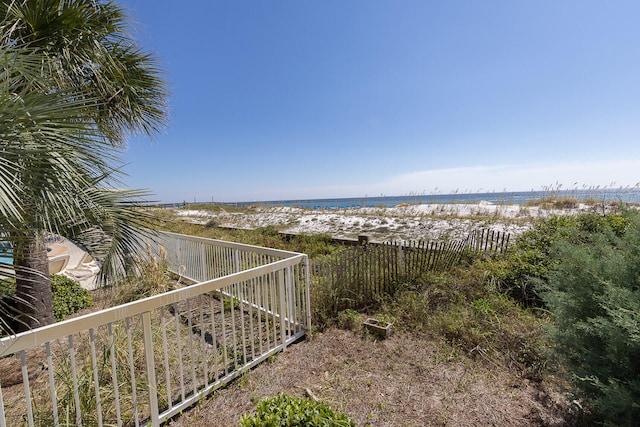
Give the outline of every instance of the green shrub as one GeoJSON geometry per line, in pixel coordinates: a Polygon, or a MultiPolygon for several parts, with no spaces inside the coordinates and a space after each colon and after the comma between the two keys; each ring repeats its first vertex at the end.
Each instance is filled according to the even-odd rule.
{"type": "Polygon", "coordinates": [[[626,212],[623,219],[613,217],[603,222],[593,221],[592,217],[586,218],[581,227],[559,240],[553,247],[553,266],[549,272],[547,284],[541,286],[543,300],[555,318],[555,327],[551,333],[557,358],[563,362],[580,397],[586,398],[605,425],[636,425],[640,417],[640,318],[640,217],[638,213],[626,212]]]}
{"type": "MultiPolygon", "coordinates": [[[[51,281],[53,312],[55,322],[60,321],[84,308],[91,307],[93,302],[90,292],[82,287],[75,281],[67,277],[59,275],[51,275],[51,281]]],[[[0,336],[16,329],[16,325],[11,320],[17,313],[15,307],[15,291],[16,293],[15,279],[9,278],[0,280],[0,313],[5,320],[0,324],[0,336]]]]}
{"type": "Polygon", "coordinates": [[[528,305],[537,305],[539,299],[530,283],[531,278],[546,278],[550,263],[549,250],[552,243],[556,240],[561,229],[570,226],[574,219],[570,217],[561,217],[557,216],[542,220],[534,225],[531,229],[518,236],[515,246],[502,257],[495,260],[482,261],[482,266],[486,269],[489,281],[496,285],[497,290],[508,294],[517,300],[528,305]]]}
{"type": "Polygon", "coordinates": [[[266,237],[275,237],[279,236],[280,232],[279,231],[276,227],[272,225],[267,225],[269,226],[260,227],[256,229],[257,233],[266,237]]]}
{"type": "Polygon", "coordinates": [[[352,309],[346,309],[338,313],[336,322],[338,327],[342,329],[351,330],[356,330],[361,323],[360,314],[356,311],[352,309]]]}
{"type": "Polygon", "coordinates": [[[59,275],[53,275],[51,278],[51,284],[53,303],[53,312],[55,321],[60,321],[84,308],[92,306],[93,302],[90,292],[82,287],[75,281],[67,277],[59,275]]]}
{"type": "Polygon", "coordinates": [[[617,214],[600,215],[591,213],[574,216],[556,216],[545,219],[535,224],[533,228],[518,237],[514,248],[506,253],[504,257],[496,260],[482,261],[490,281],[497,285],[498,290],[506,293],[528,306],[537,306],[542,304],[533,282],[538,279],[546,280],[550,269],[557,260],[552,255],[551,250],[555,242],[561,239],[567,239],[578,242],[583,241],[591,234],[605,230],[609,230],[618,235],[622,234],[629,223],[628,212],[617,214]]]}
{"type": "Polygon", "coordinates": [[[219,227],[219,224],[217,219],[210,219],[203,227],[207,229],[219,227]]]}
{"type": "Polygon", "coordinates": [[[258,403],[255,415],[244,414],[240,423],[242,427],[277,427],[281,426],[294,427],[319,427],[342,426],[355,427],[355,423],[344,414],[335,412],[326,404],[309,399],[295,398],[281,393],[274,397],[264,399],[258,403]]]}
{"type": "Polygon", "coordinates": [[[290,245],[289,250],[307,254],[309,258],[313,258],[333,253],[341,249],[341,246],[335,242],[330,234],[322,233],[318,234],[302,234],[294,236],[289,242],[290,245]]]}
{"type": "Polygon", "coordinates": [[[0,297],[11,296],[15,295],[16,289],[15,283],[15,279],[9,278],[5,278],[7,279],[0,279],[0,297]]]}

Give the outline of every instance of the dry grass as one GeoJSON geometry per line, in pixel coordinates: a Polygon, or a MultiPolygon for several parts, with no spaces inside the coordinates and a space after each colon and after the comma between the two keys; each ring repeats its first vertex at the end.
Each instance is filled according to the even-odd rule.
{"type": "Polygon", "coordinates": [[[398,333],[381,342],[359,332],[331,328],[325,332],[293,346],[270,362],[261,365],[228,387],[215,393],[214,397],[204,401],[171,422],[170,426],[238,425],[241,414],[253,411],[259,400],[282,392],[301,397],[307,397],[309,392],[335,409],[343,411],[360,426],[566,426],[562,415],[568,411],[563,396],[557,391],[558,385],[532,382],[503,367],[487,363],[480,359],[457,355],[446,351],[447,346],[416,334],[398,333]]]}
{"type": "MultiPolygon", "coordinates": [[[[442,336],[424,332],[399,331],[386,340],[378,341],[360,331],[359,323],[362,319],[356,316],[357,322],[349,325],[353,330],[331,328],[291,347],[255,369],[169,422],[174,427],[221,425],[226,426],[239,425],[240,416],[254,410],[258,401],[282,392],[305,398],[308,392],[337,410],[343,411],[360,426],[552,426],[581,425],[565,421],[570,409],[566,396],[560,393],[561,382],[548,375],[542,383],[526,379],[522,372],[497,359],[478,356],[477,352],[462,350],[443,340],[442,336]]],[[[107,289],[94,292],[95,309],[109,306],[113,297],[107,289]]],[[[15,376],[15,387],[2,388],[6,398],[21,399],[21,377],[15,376]]],[[[45,358],[30,354],[28,359],[34,363],[45,358]]],[[[29,371],[40,374],[46,372],[33,366],[29,371]]],[[[6,369],[3,377],[3,387],[9,376],[6,369]]],[[[46,379],[43,375],[37,382],[44,386],[46,379]]],[[[411,321],[395,319],[401,323],[411,321]]]]}
{"type": "MultiPolygon", "coordinates": [[[[465,338],[472,330],[464,321],[474,319],[473,325],[481,325],[480,332],[486,333],[494,318],[500,331],[507,329],[501,322],[514,320],[517,316],[497,317],[487,296],[478,293],[481,287],[473,281],[456,278],[452,281],[427,283],[429,292],[421,310],[415,310],[417,318],[412,320],[393,304],[384,312],[400,323],[417,325],[425,322],[431,332],[418,332],[408,327],[383,341],[377,341],[360,331],[358,323],[350,330],[331,328],[291,347],[255,369],[169,422],[170,426],[237,426],[243,414],[254,410],[258,401],[282,392],[301,397],[311,394],[339,411],[343,411],[360,426],[552,426],[581,425],[567,420],[572,408],[560,391],[562,383],[550,375],[543,376],[544,380],[536,381],[525,378],[524,369],[515,369],[501,359],[481,353],[481,345],[455,346],[445,339],[453,331],[465,338]],[[443,312],[451,314],[443,320],[456,319],[455,323],[443,333],[433,332],[433,326],[443,312]],[[454,312],[449,306],[452,301],[462,301],[470,307],[466,312],[454,312]]],[[[93,295],[96,309],[112,306],[113,302],[109,290],[98,290],[93,295]]],[[[263,239],[272,239],[271,234],[264,234],[263,239]]],[[[21,397],[16,385],[15,398],[21,397]]]]}

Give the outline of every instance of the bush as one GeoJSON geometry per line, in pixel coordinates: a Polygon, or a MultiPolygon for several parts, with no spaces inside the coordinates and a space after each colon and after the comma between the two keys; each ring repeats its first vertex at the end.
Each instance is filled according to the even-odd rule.
{"type": "Polygon", "coordinates": [[[534,284],[536,279],[546,280],[550,269],[557,260],[552,255],[551,250],[555,242],[561,239],[567,239],[577,242],[585,241],[589,235],[607,230],[617,235],[622,235],[629,222],[628,213],[616,214],[600,215],[591,213],[574,216],[556,216],[545,219],[535,224],[533,228],[518,237],[515,247],[511,250],[501,259],[484,262],[484,267],[487,271],[489,280],[496,284],[499,290],[508,294],[517,300],[529,306],[540,306],[542,302],[537,294],[534,284]]]}
{"type": "Polygon", "coordinates": [[[336,321],[337,326],[342,329],[349,330],[356,330],[360,326],[362,322],[361,315],[356,311],[352,309],[346,309],[338,313],[336,321]]]}
{"type": "Polygon", "coordinates": [[[261,235],[267,237],[279,237],[280,232],[279,231],[276,227],[272,225],[267,225],[269,226],[260,227],[256,229],[256,232],[261,235]]]}
{"type": "Polygon", "coordinates": [[[84,308],[92,306],[93,302],[90,292],[82,287],[75,281],[67,277],[59,275],[53,275],[51,278],[51,284],[53,303],[53,311],[55,322],[60,321],[84,308]]]}
{"type": "Polygon", "coordinates": [[[564,362],[576,391],[590,403],[604,425],[636,425],[640,415],[640,309],[640,214],[627,211],[623,219],[615,218],[602,222],[588,218],[577,228],[568,233],[553,246],[553,266],[548,273],[548,282],[541,286],[543,299],[549,309],[555,317],[555,327],[550,334],[555,346],[555,354],[560,361],[564,362]]]}
{"type": "Polygon", "coordinates": [[[335,412],[326,404],[309,399],[296,398],[281,393],[274,397],[264,399],[258,403],[255,415],[243,415],[240,423],[242,427],[276,427],[280,426],[297,427],[344,426],[355,427],[355,423],[344,414],[335,412]]]}
{"type": "MultiPolygon", "coordinates": [[[[60,321],[84,308],[92,306],[93,302],[90,292],[82,287],[75,281],[67,277],[59,275],[51,275],[51,284],[54,321],[60,321]]],[[[0,281],[0,311],[4,316],[11,317],[15,316],[15,296],[16,288],[14,279],[5,279],[0,281]]],[[[13,330],[16,326],[10,322],[4,323],[0,326],[2,333],[13,330]]]]}
{"type": "Polygon", "coordinates": [[[290,247],[287,249],[297,252],[307,254],[311,259],[333,253],[341,249],[341,246],[335,242],[330,234],[321,233],[319,234],[301,234],[294,237],[289,241],[290,247]]]}
{"type": "Polygon", "coordinates": [[[526,305],[539,305],[539,299],[530,283],[531,278],[546,278],[550,263],[549,248],[558,236],[559,230],[570,225],[574,220],[570,217],[559,217],[555,216],[538,222],[528,231],[518,236],[515,246],[502,258],[484,262],[483,266],[487,271],[489,281],[495,284],[498,290],[506,293],[526,305]]]}

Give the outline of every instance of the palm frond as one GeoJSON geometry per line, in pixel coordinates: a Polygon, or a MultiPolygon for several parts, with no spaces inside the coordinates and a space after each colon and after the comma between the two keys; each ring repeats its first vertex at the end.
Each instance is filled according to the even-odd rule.
{"type": "MultiPolygon", "coordinates": [[[[102,261],[100,280],[104,283],[116,282],[128,271],[136,271],[136,255],[144,251],[144,240],[153,236],[146,229],[150,218],[140,206],[150,194],[140,190],[123,190],[119,188],[121,150],[127,136],[133,133],[155,134],[165,123],[167,90],[156,57],[141,50],[126,31],[127,18],[120,6],[111,1],[87,0],[15,0],[0,3],[0,215],[0,234],[24,249],[23,241],[39,240],[45,231],[51,231],[76,240],[102,261]]],[[[17,267],[15,273],[23,288],[24,280],[18,277],[22,272],[17,267]]]]}
{"type": "Polygon", "coordinates": [[[111,143],[119,145],[130,132],[138,132],[153,135],[166,124],[166,107],[167,90],[158,61],[152,54],[143,52],[125,30],[128,19],[121,7],[113,2],[100,2],[93,0],[69,0],[62,3],[57,0],[25,0],[4,5],[4,10],[0,9],[0,16],[6,17],[2,27],[7,28],[5,39],[12,43],[25,44],[36,50],[45,51],[50,58],[44,66],[48,68],[45,74],[52,80],[48,83],[58,88],[81,87],[87,95],[100,100],[94,118],[111,143]]]}

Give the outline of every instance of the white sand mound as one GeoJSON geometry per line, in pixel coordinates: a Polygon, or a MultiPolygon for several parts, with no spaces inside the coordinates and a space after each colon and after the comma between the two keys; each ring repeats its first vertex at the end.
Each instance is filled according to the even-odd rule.
{"type": "Polygon", "coordinates": [[[323,210],[314,210],[291,207],[253,207],[241,212],[212,212],[201,210],[176,210],[178,215],[194,222],[204,224],[213,219],[219,226],[248,229],[270,226],[274,226],[285,232],[300,234],[326,233],[339,238],[353,238],[365,234],[375,241],[459,238],[466,237],[471,230],[483,228],[507,232],[516,235],[528,229],[531,225],[532,219],[548,217],[552,215],[571,215],[584,212],[592,211],[595,207],[582,204],[570,209],[552,209],[541,206],[505,205],[485,201],[471,204],[431,204],[411,205],[403,204],[392,208],[370,207],[323,210]]]}
{"type": "Polygon", "coordinates": [[[456,238],[466,237],[472,229],[486,228],[517,234],[529,228],[529,221],[524,221],[520,218],[531,216],[531,212],[524,212],[520,206],[493,205],[487,203],[483,204],[444,204],[406,205],[389,208],[372,207],[323,210],[313,210],[291,207],[258,207],[235,213],[219,212],[210,212],[199,210],[176,210],[177,214],[184,218],[197,223],[205,223],[212,220],[220,226],[248,229],[270,226],[274,226],[285,232],[300,234],[326,233],[339,238],[353,238],[365,234],[375,241],[456,238]]]}

